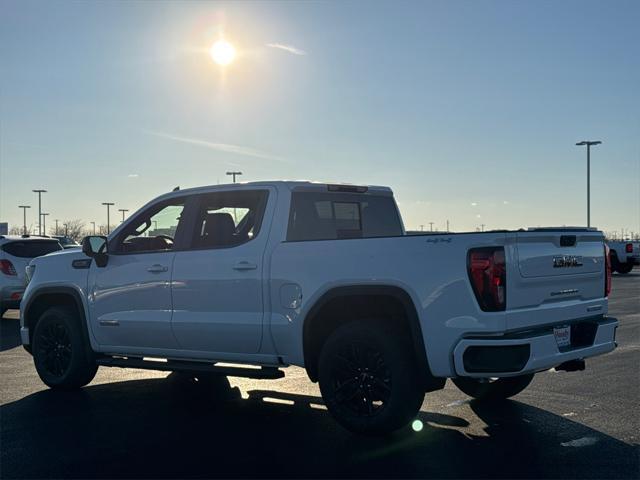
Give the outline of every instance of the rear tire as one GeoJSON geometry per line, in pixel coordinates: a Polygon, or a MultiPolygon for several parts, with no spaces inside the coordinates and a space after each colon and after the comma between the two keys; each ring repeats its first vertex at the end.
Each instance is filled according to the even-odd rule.
{"type": "Polygon", "coordinates": [[[610,254],[611,272],[612,273],[618,272],[619,270],[620,264],[618,260],[617,255],[613,250],[610,254]]]}
{"type": "Polygon", "coordinates": [[[368,320],[351,322],[340,327],[328,337],[321,351],[319,361],[319,384],[323,399],[332,416],[344,427],[353,432],[366,435],[377,435],[389,433],[406,425],[418,412],[424,398],[424,394],[411,346],[406,338],[385,321],[368,320]]]}
{"type": "Polygon", "coordinates": [[[621,264],[619,262],[616,268],[617,272],[621,274],[627,274],[631,272],[633,268],[633,264],[629,263],[627,263],[621,264]]]}
{"type": "Polygon", "coordinates": [[[32,352],[36,369],[42,381],[48,386],[55,389],[77,389],[87,384],[94,378],[98,367],[87,349],[76,312],[66,307],[50,307],[40,317],[34,330],[32,352]]]}
{"type": "Polygon", "coordinates": [[[469,377],[460,377],[452,379],[453,383],[464,393],[478,400],[485,401],[494,401],[506,399],[516,395],[524,390],[533,380],[534,374],[528,374],[514,377],[507,377],[499,378],[493,381],[486,379],[477,379],[469,377]]]}

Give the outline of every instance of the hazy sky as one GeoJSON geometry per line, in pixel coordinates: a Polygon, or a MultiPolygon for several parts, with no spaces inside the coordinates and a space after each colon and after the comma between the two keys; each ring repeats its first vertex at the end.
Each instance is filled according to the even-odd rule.
{"type": "Polygon", "coordinates": [[[21,204],[32,204],[28,222],[36,224],[37,196],[30,190],[44,187],[43,209],[49,213],[48,227],[56,217],[106,223],[105,200],[133,211],[155,196],[179,185],[185,187],[227,182],[226,170],[243,170],[243,180],[295,179],[389,185],[394,189],[408,228],[443,228],[448,218],[453,230],[473,230],[483,222],[489,228],[586,224],[586,150],[573,144],[586,138],[605,142],[592,151],[592,223],[605,230],[640,229],[640,1],[571,1],[261,2],[217,3],[193,2],[0,2],[0,220],[22,225],[21,204]],[[233,64],[223,68],[212,62],[207,50],[222,34],[239,52],[233,64]]]}

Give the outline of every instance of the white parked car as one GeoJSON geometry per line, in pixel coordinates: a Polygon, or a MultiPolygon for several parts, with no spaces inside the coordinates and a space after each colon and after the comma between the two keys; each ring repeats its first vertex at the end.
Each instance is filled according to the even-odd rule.
{"type": "Polygon", "coordinates": [[[282,366],[304,366],[312,382],[317,380],[329,411],[346,429],[367,434],[385,433],[403,426],[417,414],[426,392],[442,389],[448,377],[465,393],[487,401],[509,397],[525,389],[535,374],[552,368],[569,371],[584,369],[584,359],[614,350],[617,321],[607,315],[610,274],[602,233],[592,229],[541,229],[460,234],[407,236],[390,188],[292,182],[263,182],[206,187],[172,192],[151,201],[107,237],[86,237],[81,251],[68,250],[33,260],[28,269],[31,279],[23,300],[20,334],[42,380],[52,388],[75,388],[90,383],[100,365],[271,378],[283,377],[282,366]],[[252,364],[263,368],[245,368],[239,364],[252,364]]]}
{"type": "Polygon", "coordinates": [[[19,305],[26,286],[25,268],[31,259],[63,249],[57,240],[40,237],[1,235],[0,240],[0,318],[7,309],[18,309],[19,305]]]}
{"type": "Polygon", "coordinates": [[[640,265],[640,241],[629,241],[607,241],[610,251],[612,271],[624,274],[630,273],[634,266],[640,265]]]}

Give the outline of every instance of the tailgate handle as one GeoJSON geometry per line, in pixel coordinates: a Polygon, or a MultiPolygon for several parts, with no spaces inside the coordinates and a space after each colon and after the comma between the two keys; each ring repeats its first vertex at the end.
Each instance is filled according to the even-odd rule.
{"type": "Polygon", "coordinates": [[[565,247],[575,246],[577,237],[574,235],[561,235],[560,240],[560,246],[565,247]]]}

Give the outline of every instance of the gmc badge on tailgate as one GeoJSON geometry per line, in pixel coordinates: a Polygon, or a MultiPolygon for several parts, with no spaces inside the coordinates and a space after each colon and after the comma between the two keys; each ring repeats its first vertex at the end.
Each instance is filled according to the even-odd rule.
{"type": "Polygon", "coordinates": [[[567,255],[557,256],[553,257],[553,268],[562,268],[579,267],[583,265],[581,256],[567,255]]]}

